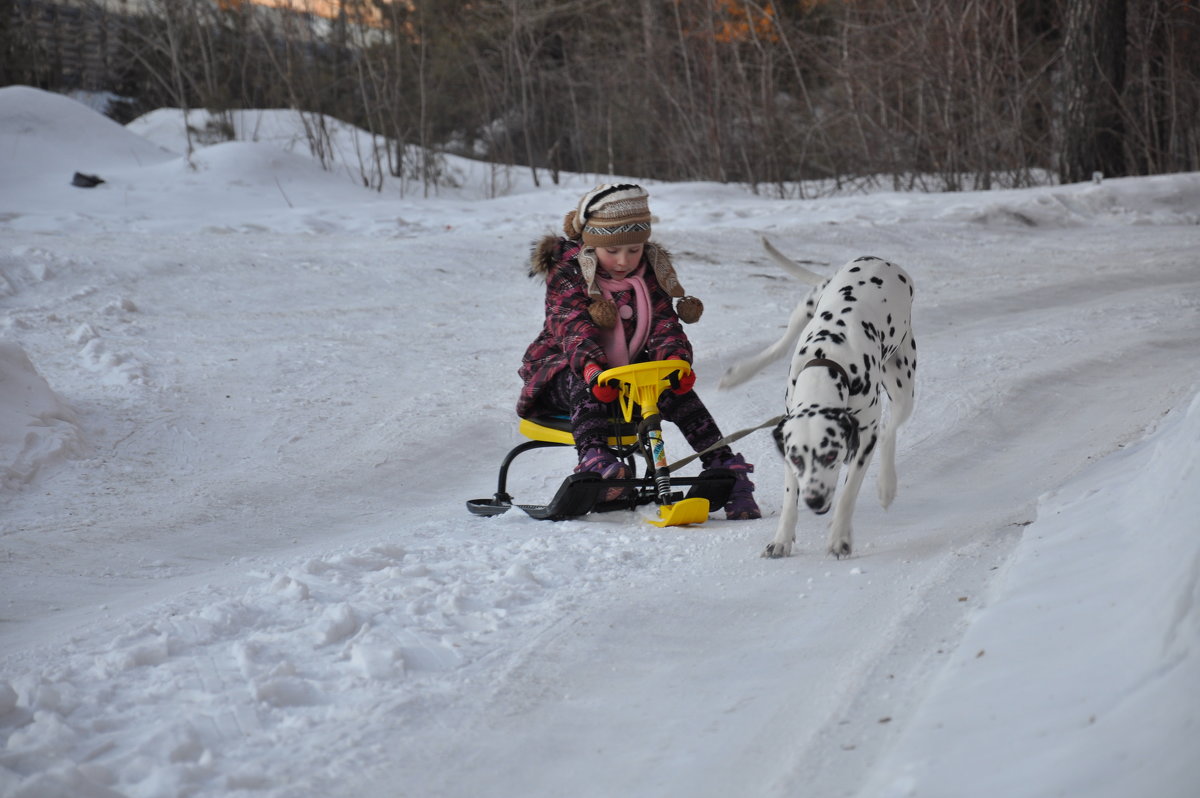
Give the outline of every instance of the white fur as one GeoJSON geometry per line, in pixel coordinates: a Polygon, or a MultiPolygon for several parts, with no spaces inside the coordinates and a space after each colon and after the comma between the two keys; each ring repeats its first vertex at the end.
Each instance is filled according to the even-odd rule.
{"type": "Polygon", "coordinates": [[[757,355],[731,368],[721,380],[721,388],[736,386],[794,347],[785,400],[785,418],[775,430],[777,443],[789,465],[785,470],[785,499],[775,537],[763,554],[770,557],[789,557],[794,542],[798,502],[802,499],[816,514],[824,514],[832,507],[842,463],[847,464],[844,488],[837,496],[827,549],[837,557],[848,556],[852,549],[852,516],[857,496],[877,443],[881,450],[878,499],[886,509],[896,494],[895,447],[898,428],[912,415],[917,354],[911,327],[912,280],[900,266],[867,256],[848,263],[826,281],[787,258],[763,239],[765,249],[790,272],[808,282],[820,281],[792,313],[784,336],[757,355]],[[882,397],[886,393],[890,400],[890,413],[881,435],[882,397]],[[843,371],[823,363],[811,364],[816,359],[838,363],[843,371]]]}

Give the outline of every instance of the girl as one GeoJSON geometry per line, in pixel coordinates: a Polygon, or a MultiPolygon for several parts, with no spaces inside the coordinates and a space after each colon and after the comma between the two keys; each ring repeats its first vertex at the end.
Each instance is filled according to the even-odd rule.
{"type": "MultiPolygon", "coordinates": [[[[535,246],[529,275],[547,280],[544,328],[526,351],[519,372],[524,384],[516,408],[520,417],[563,412],[570,416],[579,462],[575,472],[593,471],[606,479],[631,477],[627,468],[605,445],[610,428],[608,404],[617,398],[617,389],[596,382],[596,376],[606,368],[653,360],[680,359],[692,363],[693,351],[679,321],[697,322],[704,308],[699,300],[684,295],[666,250],[650,242],[651,218],[646,190],[631,184],[605,184],[588,191],[564,220],[565,238],[548,235],[535,246]]],[[[663,392],[657,405],[663,419],[674,422],[696,452],[709,447],[722,437],[714,419],[694,391],[695,371],[674,388],[663,392]]],[[[726,445],[700,456],[704,467],[728,468],[738,477],[724,509],[729,520],[761,518],[749,476],[754,468],[726,445]]]]}

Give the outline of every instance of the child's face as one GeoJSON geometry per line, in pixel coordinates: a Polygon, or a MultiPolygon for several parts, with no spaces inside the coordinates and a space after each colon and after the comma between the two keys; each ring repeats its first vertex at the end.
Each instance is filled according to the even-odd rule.
{"type": "Polygon", "coordinates": [[[600,266],[613,278],[622,279],[638,267],[643,251],[644,244],[610,247],[600,247],[595,250],[600,266]]]}

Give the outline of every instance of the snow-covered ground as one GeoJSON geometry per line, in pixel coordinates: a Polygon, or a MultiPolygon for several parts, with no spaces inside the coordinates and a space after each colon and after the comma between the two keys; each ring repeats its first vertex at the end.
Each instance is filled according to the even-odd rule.
{"type": "MultiPolygon", "coordinates": [[[[763,256],[759,234],[824,272],[861,253],[901,262],[917,283],[914,323],[921,354],[917,411],[899,438],[900,495],[885,513],[867,484],[858,503],[855,557],[838,562],[823,553],[827,519],[803,514],[796,554],[782,561],[760,559],[782,503],[782,464],[766,431],[739,442],[756,469],[762,521],[657,529],[632,511],[560,523],[469,516],[463,501],[491,495],[500,458],[516,441],[516,365],[541,322],[541,287],[524,276],[528,249],[598,176],[548,177],[451,160],[457,185],[422,198],[412,184],[364,190],[349,170],[320,171],[301,146],[281,147],[287,114],[262,112],[274,139],[206,146],[185,164],[169,111],[121,128],[71,99],[11,86],[0,92],[0,789],[12,798],[210,796],[314,797],[789,796],[1186,798],[1200,793],[1200,473],[1200,173],[992,193],[895,194],[780,201],[729,185],[648,183],[658,240],[674,252],[682,284],[707,305],[692,334],[700,393],[728,432],[780,412],[786,360],[734,391],[716,389],[723,370],[776,338],[803,290],[763,256]],[[76,170],[107,180],[94,190],[69,185],[76,170]]],[[[509,483],[519,500],[546,500],[572,465],[569,451],[524,454],[509,483]]]]}

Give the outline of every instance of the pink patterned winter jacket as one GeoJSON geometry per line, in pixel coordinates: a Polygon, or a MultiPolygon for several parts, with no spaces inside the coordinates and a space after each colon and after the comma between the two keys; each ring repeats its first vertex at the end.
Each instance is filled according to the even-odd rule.
{"type": "MultiPolygon", "coordinates": [[[[549,235],[536,244],[531,257],[529,276],[546,279],[545,318],[543,329],[525,352],[519,374],[524,383],[517,404],[517,413],[521,418],[533,414],[540,391],[560,371],[568,368],[581,375],[586,362],[593,361],[607,368],[607,360],[600,338],[600,330],[587,311],[591,301],[577,258],[583,247],[580,242],[549,235]]],[[[646,344],[633,362],[679,358],[691,363],[692,348],[668,295],[657,282],[653,269],[645,268],[643,275],[650,290],[653,318],[646,344]]],[[[647,242],[643,264],[656,244],[647,242]]],[[[624,294],[632,292],[619,292],[612,297],[620,304],[624,294]]],[[[658,247],[659,257],[670,255],[658,247]]]]}

